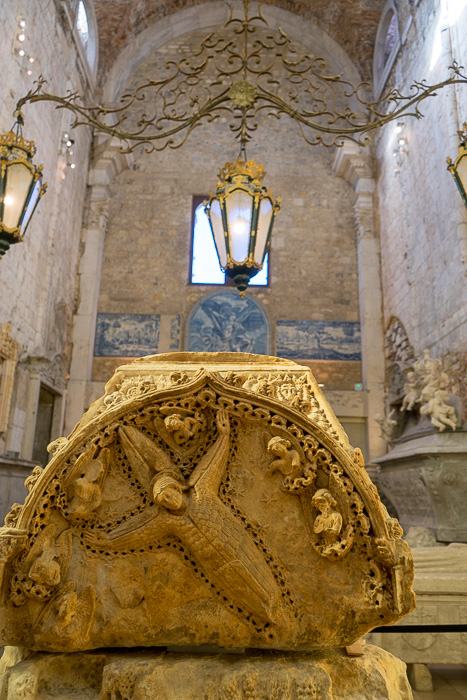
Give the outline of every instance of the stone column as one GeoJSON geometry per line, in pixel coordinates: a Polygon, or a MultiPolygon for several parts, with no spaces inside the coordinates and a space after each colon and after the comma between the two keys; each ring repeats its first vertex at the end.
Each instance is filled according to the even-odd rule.
{"type": "Polygon", "coordinates": [[[354,204],[357,250],[359,287],[359,305],[362,339],[362,372],[368,429],[368,446],[370,461],[386,453],[386,445],[380,435],[380,428],[373,417],[377,414],[384,413],[384,340],[380,246],[375,224],[375,219],[373,163],[370,154],[353,142],[346,141],[342,147],[337,149],[333,164],[334,173],[342,177],[354,187],[356,195],[354,204]]]}
{"type": "Polygon", "coordinates": [[[79,284],[79,305],[74,319],[73,336],[73,347],[64,430],[65,434],[71,431],[87,408],[87,393],[88,383],[91,379],[97,310],[102,266],[102,260],[110,198],[109,188],[112,181],[120,172],[131,166],[133,155],[121,153],[121,143],[114,137],[97,147],[90,169],[88,183],[89,188],[87,217],[82,232],[82,240],[83,250],[78,270],[79,284]]]}

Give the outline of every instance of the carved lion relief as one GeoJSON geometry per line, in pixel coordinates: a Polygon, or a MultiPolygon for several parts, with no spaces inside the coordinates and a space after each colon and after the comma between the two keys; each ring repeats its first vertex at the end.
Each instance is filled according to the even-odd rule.
{"type": "Polygon", "coordinates": [[[135,383],[122,401],[104,401],[79,424],[68,440],[52,444],[53,457],[46,469],[35,473],[25,505],[17,509],[0,533],[2,587],[1,642],[52,651],[75,650],[115,646],[210,645],[223,647],[306,648],[349,644],[374,626],[399,619],[413,608],[413,566],[408,546],[400,539],[402,532],[388,516],[364,469],[360,452],[336,440],[338,423],[316,396],[315,412],[322,411],[334,425],[327,431],[290,401],[290,387],[300,388],[299,401],[303,401],[303,382],[290,372],[265,379],[266,392],[254,386],[265,377],[251,372],[239,381],[238,374],[203,370],[173,382],[160,381],[149,390],[135,369],[135,383]],[[282,401],[268,387],[280,387],[278,377],[283,377],[282,401]]]}

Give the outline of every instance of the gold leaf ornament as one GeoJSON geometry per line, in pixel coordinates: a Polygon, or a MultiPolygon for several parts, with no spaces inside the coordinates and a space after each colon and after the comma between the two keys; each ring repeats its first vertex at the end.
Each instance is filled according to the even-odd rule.
{"type": "Polygon", "coordinates": [[[257,93],[256,87],[248,81],[244,80],[243,81],[239,81],[233,84],[229,91],[228,96],[237,108],[251,108],[256,101],[257,93]]]}

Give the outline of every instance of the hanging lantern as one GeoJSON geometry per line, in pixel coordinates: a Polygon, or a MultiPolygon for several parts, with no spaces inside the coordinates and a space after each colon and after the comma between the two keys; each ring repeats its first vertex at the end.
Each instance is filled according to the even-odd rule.
{"type": "Polygon", "coordinates": [[[250,280],[262,267],[268,249],[275,216],[280,207],[280,197],[274,202],[271,191],[262,186],[261,181],[265,175],[264,166],[258,165],[252,160],[246,162],[240,159],[233,163],[227,163],[220,173],[216,194],[210,197],[209,202],[205,202],[205,208],[210,224],[221,268],[231,277],[243,297],[250,280]]]}
{"type": "Polygon", "coordinates": [[[448,170],[452,173],[465,205],[467,208],[467,122],[464,122],[462,131],[458,131],[460,140],[459,153],[454,163],[453,163],[451,158],[447,158],[448,166],[448,170]]]}
{"type": "Polygon", "coordinates": [[[34,143],[24,139],[20,133],[12,131],[0,135],[0,258],[7,251],[12,244],[22,241],[30,220],[40,198],[45,193],[46,185],[42,183],[42,166],[37,167],[31,162],[36,150],[34,143]]]}

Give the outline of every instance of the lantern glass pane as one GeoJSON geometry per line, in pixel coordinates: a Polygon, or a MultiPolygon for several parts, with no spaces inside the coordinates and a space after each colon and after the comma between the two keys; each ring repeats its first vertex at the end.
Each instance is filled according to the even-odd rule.
{"type": "Polygon", "coordinates": [[[462,184],[465,193],[467,194],[467,154],[462,158],[461,158],[458,164],[457,169],[457,174],[462,184]]]}
{"type": "Polygon", "coordinates": [[[268,252],[265,257],[262,269],[255,275],[250,279],[249,286],[259,285],[264,286],[268,285],[268,252]]]}
{"type": "Polygon", "coordinates": [[[257,263],[261,263],[263,259],[270,225],[272,216],[272,203],[268,198],[261,200],[258,218],[256,241],[255,245],[254,258],[257,263]]]}
{"type": "Polygon", "coordinates": [[[33,178],[32,172],[23,164],[13,164],[8,167],[4,199],[4,213],[3,222],[6,228],[13,229],[18,226],[23,209],[33,178]]]}
{"type": "Polygon", "coordinates": [[[221,267],[225,267],[227,262],[227,258],[226,245],[222,220],[222,215],[220,203],[217,199],[214,199],[211,204],[210,213],[210,219],[216,247],[221,267]]]}
{"type": "Polygon", "coordinates": [[[194,219],[193,238],[192,259],[191,282],[197,284],[224,284],[225,280],[225,273],[220,269],[212,232],[206,212],[202,203],[196,207],[194,219]]]}
{"type": "Polygon", "coordinates": [[[241,263],[247,259],[249,246],[251,226],[253,198],[248,193],[242,190],[233,190],[235,191],[226,198],[226,204],[228,227],[230,243],[230,255],[236,262],[241,263]]]}
{"type": "Polygon", "coordinates": [[[36,182],[24,215],[21,226],[21,236],[25,231],[30,219],[33,213],[39,197],[42,184],[42,178],[39,178],[36,182]]]}

